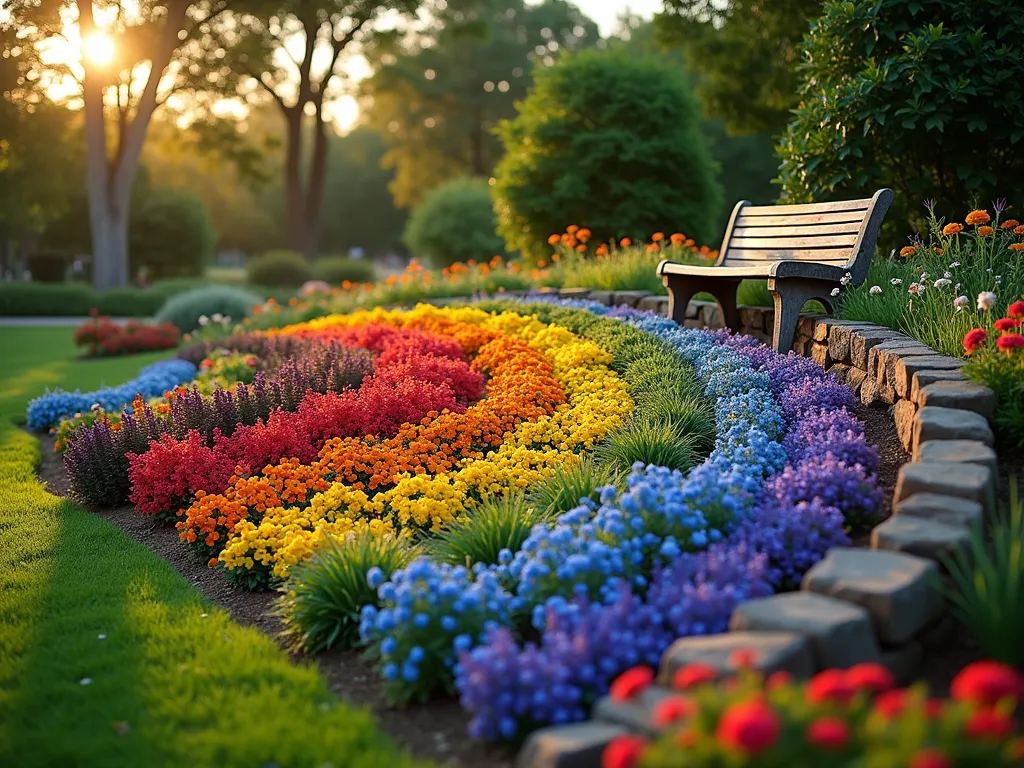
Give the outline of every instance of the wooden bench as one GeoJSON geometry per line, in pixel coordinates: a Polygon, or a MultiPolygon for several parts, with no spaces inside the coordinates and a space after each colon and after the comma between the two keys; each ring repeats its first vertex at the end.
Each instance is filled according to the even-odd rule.
{"type": "Polygon", "coordinates": [[[791,349],[799,313],[807,300],[818,299],[832,312],[832,291],[849,272],[851,284],[858,285],[866,279],[880,226],[894,196],[891,189],[881,189],[868,199],[815,204],[754,207],[746,200],[735,206],[728,224],[717,261],[710,267],[684,265],[665,260],[656,269],[670,295],[669,314],[680,326],[684,323],[687,305],[696,293],[707,292],[715,296],[724,326],[736,331],[741,327],[735,294],[742,279],[766,279],[775,305],[773,347],[782,354],[791,349]]]}

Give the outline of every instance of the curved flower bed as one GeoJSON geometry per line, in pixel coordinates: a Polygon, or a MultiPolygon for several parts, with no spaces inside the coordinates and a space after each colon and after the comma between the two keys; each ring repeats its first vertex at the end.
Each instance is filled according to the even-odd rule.
{"type": "Polygon", "coordinates": [[[331,316],[232,342],[263,361],[271,350],[293,349],[289,360],[327,348],[333,362],[260,372],[254,382],[205,394],[196,388],[173,397],[164,412],[140,402],[115,431],[102,421],[71,438],[66,463],[78,494],[105,477],[94,497],[108,504],[130,497],[141,511],[174,519],[183,541],[235,582],[255,588],[286,580],[317,551],[345,559],[347,542],[375,540],[405,551],[405,568],[361,567],[373,592],[359,599],[361,640],[376,655],[388,698],[399,702],[457,690],[479,739],[516,739],[539,725],[583,719],[617,674],[639,663],[653,664],[676,637],[723,631],[734,607],[748,598],[794,587],[809,567],[877,514],[880,498],[873,474],[877,459],[852,411],[853,394],[805,358],[778,355],[750,338],[686,329],[647,313],[566,301],[533,303],[501,302],[456,309],[373,310],[331,316]],[[713,425],[713,444],[694,450],[698,466],[682,470],[640,462],[620,482],[605,486],[510,546],[461,566],[422,555],[410,548],[446,536],[453,525],[471,525],[479,509],[540,484],[630,428],[657,430],[676,417],[697,431],[703,404],[713,425]],[[673,408],[685,396],[690,410],[673,408]]]}

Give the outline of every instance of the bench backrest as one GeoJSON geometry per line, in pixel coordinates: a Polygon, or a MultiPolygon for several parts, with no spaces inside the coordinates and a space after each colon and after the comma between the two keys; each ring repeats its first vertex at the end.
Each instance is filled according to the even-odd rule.
{"type": "Polygon", "coordinates": [[[768,261],[793,260],[823,263],[845,268],[857,284],[866,279],[869,264],[882,220],[893,199],[892,189],[881,189],[872,198],[838,202],[772,206],[753,206],[747,201],[741,201],[734,207],[715,266],[747,267],[768,261]]]}

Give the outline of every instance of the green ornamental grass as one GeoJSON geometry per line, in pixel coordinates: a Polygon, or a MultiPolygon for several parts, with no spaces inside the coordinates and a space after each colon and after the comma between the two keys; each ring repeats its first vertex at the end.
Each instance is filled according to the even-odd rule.
{"type": "Polygon", "coordinates": [[[957,551],[945,561],[953,584],[945,593],[953,607],[953,613],[974,636],[987,657],[1024,669],[1024,511],[1016,478],[1011,478],[1009,508],[993,520],[987,531],[979,524],[971,533],[969,547],[957,551]]]}
{"type": "Polygon", "coordinates": [[[598,500],[600,488],[610,485],[621,485],[621,477],[611,467],[595,463],[590,455],[582,457],[579,462],[558,467],[553,474],[532,488],[528,496],[528,502],[534,507],[555,517],[578,506],[583,498],[598,500]]]}
{"type": "Polygon", "coordinates": [[[387,579],[395,571],[401,569],[417,554],[416,549],[394,538],[383,538],[364,533],[342,540],[326,536],[324,545],[316,549],[309,559],[292,567],[288,581],[282,587],[282,595],[275,608],[284,625],[284,635],[295,649],[313,653],[335,647],[351,647],[358,644],[360,612],[363,605],[378,605],[376,593],[367,583],[366,574],[373,567],[379,567],[387,579]]]}
{"type": "Polygon", "coordinates": [[[614,471],[628,474],[636,462],[661,466],[676,470],[686,471],[695,466],[698,454],[698,441],[695,435],[686,433],[677,425],[647,417],[636,417],[629,420],[626,425],[610,434],[595,450],[595,457],[598,462],[614,471]]]}

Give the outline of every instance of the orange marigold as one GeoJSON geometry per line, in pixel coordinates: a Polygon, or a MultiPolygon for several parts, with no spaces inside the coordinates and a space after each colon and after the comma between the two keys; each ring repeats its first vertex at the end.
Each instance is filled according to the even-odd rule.
{"type": "Polygon", "coordinates": [[[625,237],[620,240],[619,246],[623,247],[627,247],[631,246],[632,242],[630,238],[625,237]]]}
{"type": "Polygon", "coordinates": [[[569,225],[566,229],[566,233],[572,234],[576,233],[579,229],[578,225],[574,225],[569,225]]]}
{"type": "Polygon", "coordinates": [[[1010,250],[1019,251],[1024,250],[1024,243],[1011,243],[1008,247],[1010,250]]]}
{"type": "Polygon", "coordinates": [[[966,216],[965,220],[968,225],[972,225],[987,224],[991,219],[990,215],[984,210],[973,210],[966,216]]]}
{"type": "Polygon", "coordinates": [[[909,245],[903,247],[898,254],[902,257],[910,257],[916,254],[917,250],[916,246],[909,245]]]}
{"type": "Polygon", "coordinates": [[[551,234],[548,239],[548,245],[557,245],[561,240],[561,236],[557,234],[551,234]]]}
{"type": "Polygon", "coordinates": [[[1000,225],[1002,229],[1013,229],[1018,226],[1019,226],[1019,222],[1015,219],[1008,219],[1000,225]]]}
{"type": "Polygon", "coordinates": [[[961,224],[953,222],[955,223],[950,223],[945,226],[942,231],[942,234],[949,236],[958,234],[963,230],[963,226],[961,224]]]}
{"type": "Polygon", "coordinates": [[[655,232],[652,236],[651,240],[656,243],[661,242],[665,237],[664,233],[660,232],[655,232]]]}
{"type": "Polygon", "coordinates": [[[1014,234],[1020,235],[1024,235],[1024,224],[1021,224],[1014,228],[1014,234]]]}
{"type": "Polygon", "coordinates": [[[576,251],[580,253],[585,253],[587,249],[585,245],[581,244],[576,247],[576,251]]]}
{"type": "Polygon", "coordinates": [[[977,231],[980,236],[988,236],[992,235],[994,230],[991,226],[980,226],[977,231]]]}
{"type": "Polygon", "coordinates": [[[675,245],[680,245],[684,243],[686,239],[685,235],[678,233],[673,233],[670,237],[671,243],[675,245]]]}

